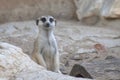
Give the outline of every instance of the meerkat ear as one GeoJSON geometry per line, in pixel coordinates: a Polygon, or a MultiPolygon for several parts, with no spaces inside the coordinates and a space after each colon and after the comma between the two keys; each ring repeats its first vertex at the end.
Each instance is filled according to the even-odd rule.
{"type": "Polygon", "coordinates": [[[39,19],[36,20],[36,24],[38,27],[39,21],[39,19]]]}
{"type": "Polygon", "coordinates": [[[57,24],[57,20],[55,18],[55,27],[57,24]]]}

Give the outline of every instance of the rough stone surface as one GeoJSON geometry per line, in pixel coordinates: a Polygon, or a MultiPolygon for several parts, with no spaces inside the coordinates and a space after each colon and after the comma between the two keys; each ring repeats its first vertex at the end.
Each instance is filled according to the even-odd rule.
{"type": "Polygon", "coordinates": [[[13,80],[92,80],[94,79],[81,78],[77,78],[64,75],[60,74],[47,71],[35,71],[37,72],[33,71],[35,72],[23,72],[15,76],[13,76],[15,77],[10,79],[13,80]],[[26,74],[27,74],[27,75],[26,76],[26,74]]]}
{"type": "Polygon", "coordinates": [[[102,6],[102,1],[104,0],[74,0],[74,1],[76,5],[77,10],[76,11],[77,17],[78,19],[83,21],[84,22],[88,23],[89,24],[95,24],[99,19],[99,15],[100,9],[102,6]]]}
{"type": "Polygon", "coordinates": [[[0,42],[0,80],[90,80],[88,79],[76,78],[68,76],[67,76],[60,74],[52,72],[45,70],[46,69],[38,65],[30,59],[27,55],[22,52],[22,49],[7,43],[0,42]]]}
{"type": "Polygon", "coordinates": [[[82,75],[87,76],[86,72],[88,72],[89,75],[93,77],[91,78],[102,80],[119,80],[120,78],[120,59],[115,58],[110,56],[109,56],[104,60],[99,61],[95,61],[88,63],[84,63],[80,65],[75,65],[72,70],[71,75],[73,75],[73,73],[79,71],[77,74],[84,74],[82,75]],[[80,68],[77,68],[78,67],[80,68]],[[84,68],[81,68],[82,67],[84,68]]]}
{"type": "Polygon", "coordinates": [[[88,78],[93,78],[87,70],[82,66],[78,64],[75,64],[72,69],[70,73],[71,76],[80,77],[80,76],[88,78]]]}
{"type": "Polygon", "coordinates": [[[77,10],[76,11],[77,18],[83,22],[83,23],[90,24],[95,24],[99,21],[103,19],[101,18],[120,18],[120,0],[74,0],[77,10]]]}
{"type": "Polygon", "coordinates": [[[51,15],[59,19],[64,19],[66,20],[79,18],[77,19],[80,20],[84,23],[87,24],[95,24],[100,21],[104,18],[110,19],[112,18],[116,19],[120,18],[120,0],[56,0],[38,0],[32,1],[34,0],[22,0],[18,1],[14,0],[7,1],[5,0],[1,0],[0,5],[0,23],[11,21],[19,21],[35,19],[40,16],[45,15],[51,15]]]}
{"type": "Polygon", "coordinates": [[[106,18],[120,18],[120,0],[104,0],[102,8],[101,15],[106,18]]]}
{"type": "Polygon", "coordinates": [[[22,52],[22,49],[7,43],[0,42],[0,78],[9,78],[13,76],[18,73],[22,72],[23,71],[32,71],[41,70],[45,70],[43,67],[39,66],[34,62],[25,54],[22,52]]]}

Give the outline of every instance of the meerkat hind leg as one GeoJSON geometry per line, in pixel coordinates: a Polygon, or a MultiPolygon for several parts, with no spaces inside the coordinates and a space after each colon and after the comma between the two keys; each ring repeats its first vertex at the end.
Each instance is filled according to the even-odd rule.
{"type": "Polygon", "coordinates": [[[42,55],[39,53],[37,54],[36,55],[37,63],[41,65],[46,68],[46,64],[44,60],[42,55]]]}
{"type": "Polygon", "coordinates": [[[36,61],[37,63],[36,56],[32,54],[31,58],[35,63],[36,61]]]}

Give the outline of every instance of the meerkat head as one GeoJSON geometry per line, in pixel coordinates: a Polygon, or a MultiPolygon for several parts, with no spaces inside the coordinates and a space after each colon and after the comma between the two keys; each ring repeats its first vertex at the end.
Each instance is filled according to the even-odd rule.
{"type": "Polygon", "coordinates": [[[39,24],[41,20],[43,26],[40,27],[43,27],[45,29],[51,29],[55,27],[56,25],[56,19],[55,21],[54,17],[50,16],[42,16],[42,17],[37,19],[36,21],[36,25],[39,26],[41,24],[39,24]]]}

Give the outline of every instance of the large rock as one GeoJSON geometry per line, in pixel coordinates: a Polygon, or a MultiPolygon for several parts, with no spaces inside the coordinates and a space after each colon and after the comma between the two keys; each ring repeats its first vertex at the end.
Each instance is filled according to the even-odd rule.
{"type": "Polygon", "coordinates": [[[120,18],[120,0],[104,0],[101,12],[101,16],[105,17],[106,18],[120,18]]]}
{"type": "Polygon", "coordinates": [[[101,18],[102,20],[102,16],[104,18],[120,18],[120,0],[74,0],[77,10],[76,9],[77,18],[83,22],[89,24],[93,24],[97,23],[101,18]]]}
{"type": "Polygon", "coordinates": [[[52,72],[45,70],[46,69],[38,65],[30,59],[27,55],[23,53],[21,49],[17,47],[7,43],[4,43],[0,42],[0,80],[90,80],[88,79],[76,78],[68,76],[67,76],[57,73],[52,72]]]}
{"type": "Polygon", "coordinates": [[[34,62],[25,54],[23,53],[22,49],[15,46],[11,45],[7,43],[0,42],[0,78],[9,78],[13,76],[18,73],[22,72],[23,71],[32,71],[41,70],[45,70],[43,67],[39,66],[34,62]]]}
{"type": "Polygon", "coordinates": [[[95,24],[99,19],[99,15],[100,9],[102,6],[102,0],[83,0],[85,1],[81,0],[74,0],[77,10],[76,11],[77,17],[78,19],[83,21],[84,22],[88,23],[89,24],[95,24]]]}

